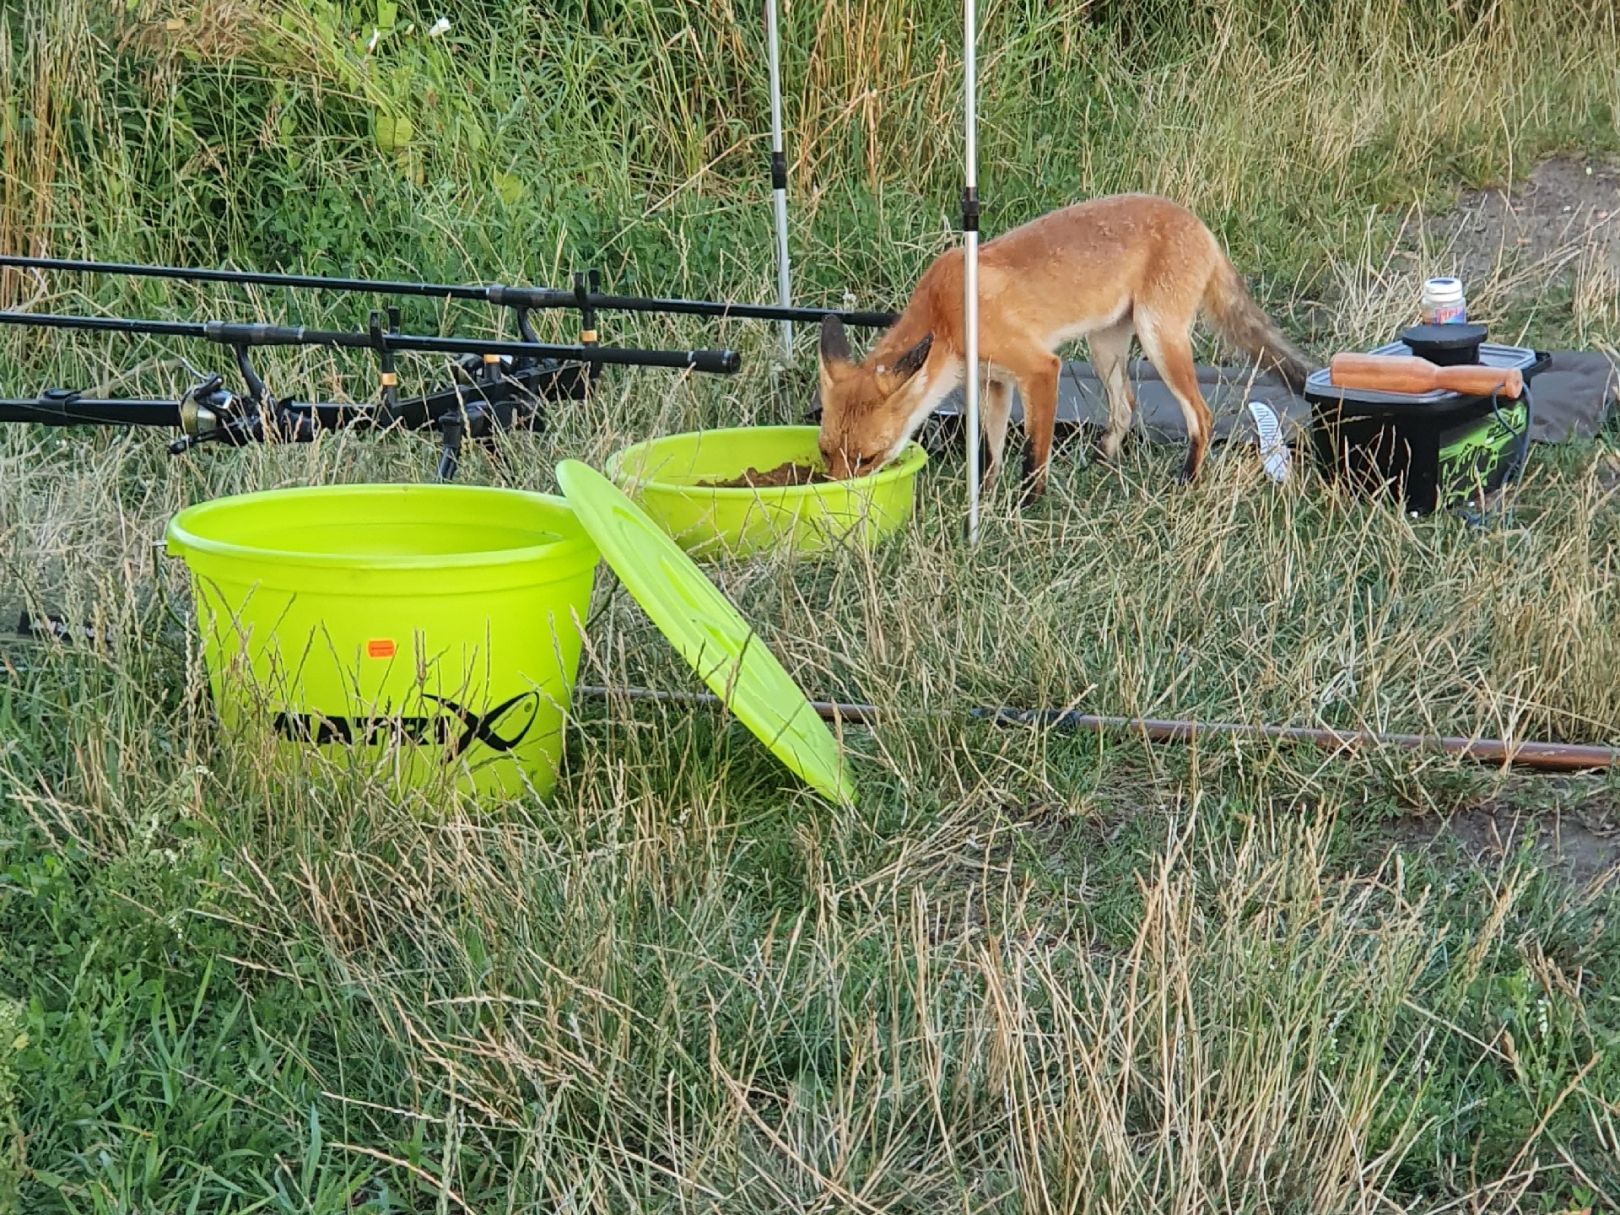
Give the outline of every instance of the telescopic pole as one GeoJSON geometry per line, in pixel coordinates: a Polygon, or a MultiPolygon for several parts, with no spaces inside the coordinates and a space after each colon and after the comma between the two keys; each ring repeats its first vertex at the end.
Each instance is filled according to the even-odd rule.
{"type": "MultiPolygon", "coordinates": [[[[772,136],[771,179],[775,214],[778,287],[778,301],[781,309],[791,309],[791,277],[789,259],[786,198],[787,174],[783,137],[777,0],[766,0],[766,16],[769,68],[772,136]]],[[[792,320],[782,319],[780,328],[784,362],[791,360],[793,336],[792,320]]]]}
{"type": "Polygon", "coordinates": [[[964,84],[965,182],[962,201],[962,222],[965,243],[963,285],[965,368],[964,385],[967,419],[967,470],[969,489],[967,533],[970,544],[978,543],[980,506],[980,423],[978,337],[978,241],[979,207],[976,177],[976,0],[964,0],[964,84]]]}

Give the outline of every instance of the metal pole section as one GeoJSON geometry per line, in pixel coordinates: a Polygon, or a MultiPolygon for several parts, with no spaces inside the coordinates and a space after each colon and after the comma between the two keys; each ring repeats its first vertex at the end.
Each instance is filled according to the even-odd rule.
{"type": "MultiPolygon", "coordinates": [[[[1059,710],[1030,710],[1005,706],[969,708],[969,716],[1003,728],[1020,725],[1086,733],[1136,735],[1154,742],[1192,743],[1209,736],[1307,743],[1332,753],[1345,753],[1358,748],[1384,746],[1419,751],[1433,751],[1488,764],[1513,764],[1544,771],[1580,772],[1609,769],[1620,763],[1620,751],[1600,745],[1393,733],[1174,719],[1150,719],[1095,715],[1059,710]]],[[[578,685],[576,694],[583,697],[653,701],[718,706],[727,702],[709,693],[676,692],[635,687],[578,685]]],[[[879,725],[883,712],[871,704],[819,701],[809,703],[823,720],[869,726],[879,725]]]]}
{"type": "Polygon", "coordinates": [[[962,203],[964,238],[964,346],[965,366],[964,387],[967,416],[967,455],[969,490],[968,538],[971,545],[978,542],[980,494],[980,420],[978,346],[978,232],[979,210],[976,180],[976,0],[964,0],[965,183],[962,203]]]}
{"type": "MultiPolygon", "coordinates": [[[[779,305],[783,308],[791,307],[791,281],[788,244],[786,190],[787,178],[782,129],[782,114],[777,9],[779,0],[766,0],[766,17],[768,49],[772,135],[771,171],[776,230],[778,291],[779,305]]],[[[790,320],[784,319],[780,325],[784,360],[790,360],[792,355],[793,328],[790,320]]]]}

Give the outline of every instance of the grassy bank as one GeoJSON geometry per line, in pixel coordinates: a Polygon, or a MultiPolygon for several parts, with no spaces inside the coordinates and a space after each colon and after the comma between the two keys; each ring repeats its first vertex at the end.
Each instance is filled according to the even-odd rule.
{"type": "MultiPolygon", "coordinates": [[[[173,511],[209,495],[310,481],[425,478],[434,449],[414,438],[168,456],[154,434],[62,435],[16,426],[0,432],[0,603],[94,624],[95,644],[0,642],[0,1212],[977,1211],[1563,1211],[1620,1204],[1620,935],[1604,834],[1616,826],[1615,778],[1526,779],[1396,752],[1346,757],[1234,742],[1183,748],[983,726],[964,712],[979,703],[1077,704],[1091,711],[1620,742],[1614,440],[1538,452],[1511,528],[1479,533],[1333,493],[1308,472],[1277,489],[1242,451],[1219,452],[1199,487],[1171,489],[1177,450],[1138,447],[1116,473],[1066,456],[1049,503],[1027,518],[996,502],[979,552],[959,545],[960,467],[936,461],[910,531],[879,554],[712,570],[811,695],[869,700],[891,711],[876,729],[849,732],[863,801],[838,811],[801,792],[746,732],[701,710],[586,702],[556,796],[445,814],[331,777],[289,788],[217,740],[179,576],[150,546],[173,511]],[[1515,814],[1585,842],[1556,857],[1515,814]],[[1480,832],[1419,843],[1454,811],[1480,832]]],[[[590,264],[625,291],[763,300],[772,294],[764,51],[755,5],[464,3],[436,38],[433,11],[308,4],[58,2],[0,13],[0,248],[443,280],[560,282],[590,264]],[[403,150],[378,148],[377,118],[412,124],[403,150]]],[[[1319,354],[1385,337],[1445,256],[1402,235],[1410,206],[1513,174],[1548,152],[1610,149],[1620,36],[1608,6],[1343,4],[1303,18],[1280,4],[984,4],[981,172],[991,233],[1067,198],[1124,188],[1170,191],[1207,217],[1283,323],[1319,354]]],[[[804,301],[892,308],[951,231],[959,180],[959,12],[949,4],[793,3],[783,17],[795,260],[804,301]]],[[[467,479],[551,490],[553,463],[673,428],[797,414],[770,375],[774,327],[611,316],[604,339],[743,350],[736,379],[610,372],[598,398],[463,469],[467,479]]],[[[370,301],[8,275],[0,293],[39,309],[360,325],[370,301]]],[[[129,393],[183,388],[172,345],[0,333],[5,392],[59,382],[129,393]]],[[[1469,286],[1483,319],[1545,348],[1612,337],[1612,282],[1542,294],[1507,276],[1469,286]]],[[[604,581],[582,680],[689,689],[693,681],[641,613],[604,581]]],[[[366,361],[311,354],[263,360],[281,393],[367,396],[366,361]]],[[[498,318],[459,308],[457,332],[495,331],[498,318]]],[[[412,328],[446,319],[416,304],[412,328]]]]}

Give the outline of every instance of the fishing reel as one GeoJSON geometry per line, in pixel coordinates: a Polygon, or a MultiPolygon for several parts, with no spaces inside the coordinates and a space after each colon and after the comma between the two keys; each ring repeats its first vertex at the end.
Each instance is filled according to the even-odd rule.
{"type": "Polygon", "coordinates": [[[441,481],[454,480],[466,440],[485,444],[508,430],[545,430],[544,400],[552,396],[583,397],[589,386],[589,368],[552,359],[516,358],[510,355],[467,354],[451,362],[449,382],[423,396],[400,399],[394,355],[384,336],[398,331],[397,311],[389,308],[386,331],[380,313],[372,313],[369,329],[381,363],[381,401],[375,405],[304,404],[276,399],[254,369],[245,346],[232,347],[246,393],[228,388],[222,375],[191,370],[195,382],[178,403],[178,418],[183,435],[168,446],[174,456],[208,442],[238,447],[266,441],[309,442],[321,431],[349,425],[381,430],[395,428],[436,431],[442,445],[436,474],[441,481]]]}
{"type": "Polygon", "coordinates": [[[257,403],[246,399],[224,386],[223,377],[216,373],[211,373],[199,380],[180,400],[180,423],[183,435],[170,444],[168,449],[171,455],[179,455],[205,442],[219,442],[232,447],[244,446],[263,439],[263,422],[257,403]]]}
{"type": "Polygon", "coordinates": [[[219,373],[202,373],[190,368],[196,382],[179,401],[179,420],[183,435],[168,446],[171,455],[180,455],[203,443],[214,442],[237,448],[273,437],[282,441],[308,441],[315,436],[311,418],[286,409],[271,396],[249,360],[245,347],[233,347],[240,374],[248,390],[246,396],[227,388],[219,373]]]}

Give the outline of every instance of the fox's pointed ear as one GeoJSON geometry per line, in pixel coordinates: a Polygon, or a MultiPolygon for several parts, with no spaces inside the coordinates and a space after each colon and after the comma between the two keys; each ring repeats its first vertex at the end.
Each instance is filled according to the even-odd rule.
{"type": "Polygon", "coordinates": [[[934,335],[930,331],[916,344],[892,362],[878,366],[875,370],[893,384],[902,384],[918,372],[925,364],[933,343],[934,335]]]}
{"type": "Polygon", "coordinates": [[[931,350],[934,336],[930,330],[919,342],[896,361],[892,370],[894,374],[907,378],[913,375],[923,367],[931,350]]]}
{"type": "Polygon", "coordinates": [[[825,362],[848,362],[851,357],[850,347],[844,327],[835,315],[826,315],[821,325],[819,347],[821,359],[825,362]]]}

